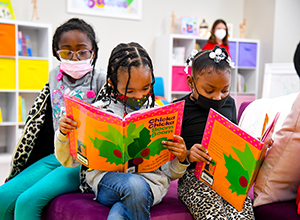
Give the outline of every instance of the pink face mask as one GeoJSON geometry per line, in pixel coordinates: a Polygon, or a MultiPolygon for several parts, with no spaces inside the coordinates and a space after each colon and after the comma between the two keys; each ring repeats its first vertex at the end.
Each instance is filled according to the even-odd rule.
{"type": "Polygon", "coordinates": [[[60,68],[61,70],[70,76],[75,79],[79,79],[86,75],[86,74],[92,70],[91,61],[91,59],[86,60],[78,61],[67,60],[61,59],[60,68]]]}

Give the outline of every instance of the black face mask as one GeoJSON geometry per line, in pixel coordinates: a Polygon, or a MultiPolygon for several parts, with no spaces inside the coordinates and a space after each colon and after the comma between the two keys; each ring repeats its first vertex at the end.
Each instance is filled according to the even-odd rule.
{"type": "Polygon", "coordinates": [[[198,99],[196,99],[193,97],[192,97],[196,104],[202,108],[207,110],[211,108],[215,110],[218,110],[224,106],[228,99],[229,95],[228,95],[224,98],[220,100],[215,100],[207,98],[198,93],[198,91],[197,90],[198,95],[198,99]]]}
{"type": "Polygon", "coordinates": [[[196,91],[198,95],[198,99],[195,99],[192,95],[192,97],[196,104],[202,108],[207,110],[211,108],[215,110],[217,110],[223,107],[227,101],[229,95],[228,95],[224,98],[220,100],[216,100],[210,99],[201,95],[198,91],[194,82],[194,80],[193,79],[194,86],[196,91]]]}

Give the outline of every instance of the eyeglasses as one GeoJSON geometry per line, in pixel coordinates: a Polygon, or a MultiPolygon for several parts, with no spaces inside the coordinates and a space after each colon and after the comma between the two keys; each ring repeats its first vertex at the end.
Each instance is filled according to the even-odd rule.
{"type": "Polygon", "coordinates": [[[72,59],[74,54],[76,54],[77,58],[80,60],[85,60],[90,59],[93,55],[94,51],[85,49],[83,50],[74,51],[66,50],[58,50],[57,52],[58,54],[61,59],[70,60],[72,59]]]}

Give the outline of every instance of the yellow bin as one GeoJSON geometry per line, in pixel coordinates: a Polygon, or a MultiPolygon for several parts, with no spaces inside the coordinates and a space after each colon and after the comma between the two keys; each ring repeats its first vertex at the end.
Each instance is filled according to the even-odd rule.
{"type": "Polygon", "coordinates": [[[48,61],[46,60],[37,60],[23,59],[19,59],[19,89],[22,90],[41,90],[47,82],[48,80],[48,73],[49,72],[48,65],[48,61]]]}

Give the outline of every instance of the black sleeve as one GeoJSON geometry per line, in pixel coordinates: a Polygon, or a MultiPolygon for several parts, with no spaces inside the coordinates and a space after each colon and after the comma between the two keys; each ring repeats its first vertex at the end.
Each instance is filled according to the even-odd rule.
{"type": "Polygon", "coordinates": [[[231,121],[237,125],[238,124],[237,119],[236,109],[235,100],[233,99],[232,114],[232,120],[231,121]]]}
{"type": "Polygon", "coordinates": [[[300,78],[300,42],[297,46],[294,56],[294,65],[297,73],[300,78]]]}

